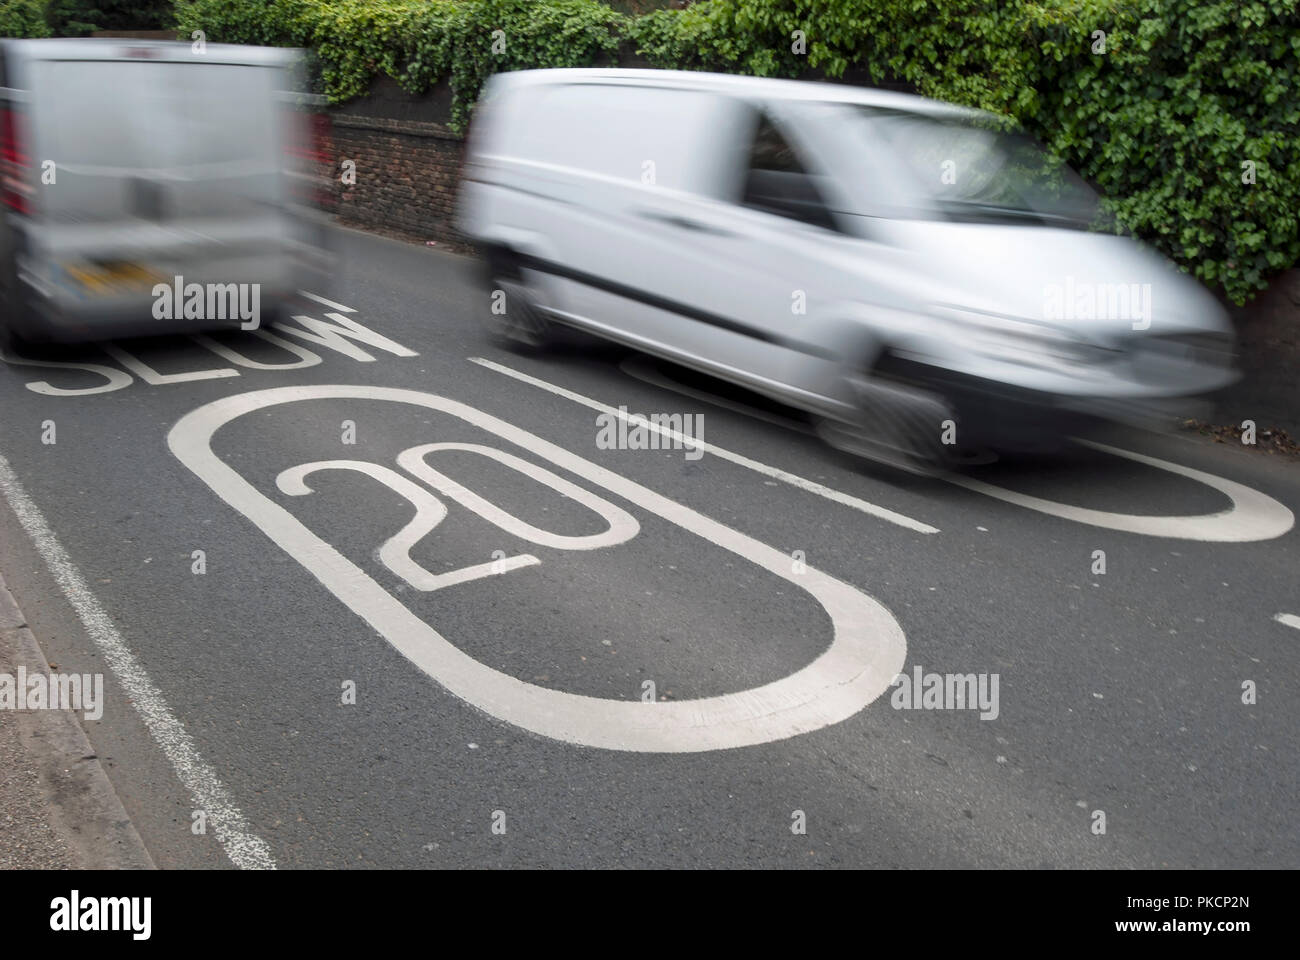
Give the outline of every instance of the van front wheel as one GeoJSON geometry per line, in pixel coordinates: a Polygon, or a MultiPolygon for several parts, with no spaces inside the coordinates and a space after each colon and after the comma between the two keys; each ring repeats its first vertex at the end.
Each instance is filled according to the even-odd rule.
{"type": "Polygon", "coordinates": [[[870,376],[850,377],[849,385],[856,397],[857,415],[840,420],[824,418],[817,421],[817,432],[827,443],[845,452],[922,476],[941,476],[955,464],[954,452],[944,437],[945,426],[956,423],[954,412],[942,397],[924,390],[870,376]]]}
{"type": "Polygon", "coordinates": [[[8,307],[2,307],[0,311],[0,359],[6,359],[17,355],[22,344],[20,337],[9,318],[4,314],[8,312],[8,307]]]}

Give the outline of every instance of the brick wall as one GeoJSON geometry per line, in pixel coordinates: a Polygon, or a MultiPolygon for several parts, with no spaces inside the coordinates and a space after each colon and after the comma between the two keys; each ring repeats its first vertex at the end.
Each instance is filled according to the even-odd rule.
{"type": "Polygon", "coordinates": [[[452,225],[464,141],[450,132],[444,124],[422,120],[337,114],[332,119],[336,187],[338,198],[337,214],[342,222],[392,231],[432,240],[460,242],[452,225]],[[356,184],[348,186],[338,182],[344,160],[354,160],[356,184]]]}

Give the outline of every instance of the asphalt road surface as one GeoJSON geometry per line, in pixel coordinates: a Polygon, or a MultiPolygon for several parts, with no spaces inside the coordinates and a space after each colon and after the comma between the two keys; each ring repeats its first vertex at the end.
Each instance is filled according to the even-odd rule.
{"type": "Polygon", "coordinates": [[[976,465],[963,482],[921,479],[852,461],[812,438],[790,414],[647,358],[612,350],[525,355],[496,347],[482,331],[489,304],[463,257],[343,231],[341,274],[310,317],[268,332],[124,342],[41,354],[67,366],[0,365],[0,567],[55,669],[105,675],[107,706],[86,730],[155,862],[162,867],[777,867],[1298,867],[1300,593],[1293,511],[1300,505],[1300,465],[1190,435],[1120,434],[1111,451],[1079,447],[1066,457],[976,465]],[[689,414],[652,449],[602,449],[600,415],[623,407],[627,415],[689,414]]]}

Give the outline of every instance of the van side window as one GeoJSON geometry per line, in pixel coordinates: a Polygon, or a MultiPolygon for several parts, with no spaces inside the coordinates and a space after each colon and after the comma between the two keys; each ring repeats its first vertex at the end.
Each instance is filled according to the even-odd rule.
{"type": "Polygon", "coordinates": [[[831,230],[837,229],[833,216],[818,191],[814,176],[802,166],[794,149],[765,115],[761,116],[755,137],[751,146],[742,205],[831,230]]]}

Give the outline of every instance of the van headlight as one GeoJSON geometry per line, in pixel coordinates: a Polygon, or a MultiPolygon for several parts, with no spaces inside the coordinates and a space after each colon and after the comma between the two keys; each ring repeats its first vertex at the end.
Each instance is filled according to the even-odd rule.
{"type": "Polygon", "coordinates": [[[939,306],[935,312],[956,326],[955,338],[975,353],[1007,362],[1043,368],[1076,370],[1107,362],[1119,356],[1120,350],[1047,324],[970,310],[939,306]]]}

